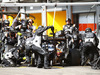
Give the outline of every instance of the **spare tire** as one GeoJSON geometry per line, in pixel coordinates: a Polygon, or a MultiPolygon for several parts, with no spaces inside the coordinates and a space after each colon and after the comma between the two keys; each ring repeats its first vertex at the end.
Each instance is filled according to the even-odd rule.
{"type": "Polygon", "coordinates": [[[70,49],[70,62],[72,66],[75,66],[80,65],[81,59],[80,52],[76,49],[70,49]]]}

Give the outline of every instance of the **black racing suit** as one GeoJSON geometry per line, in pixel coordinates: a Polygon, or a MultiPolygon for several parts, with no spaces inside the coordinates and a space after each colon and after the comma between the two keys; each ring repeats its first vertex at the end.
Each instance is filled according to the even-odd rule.
{"type": "Polygon", "coordinates": [[[72,24],[68,25],[69,24],[65,25],[64,24],[63,31],[66,39],[68,39],[68,44],[70,48],[71,45],[71,40],[73,33],[77,33],[78,31],[76,27],[72,27],[74,26],[72,24]]]}
{"type": "MultiPolygon", "coordinates": [[[[10,50],[13,49],[14,46],[17,42],[17,38],[15,36],[15,32],[7,32],[9,33],[4,33],[4,38],[3,36],[2,40],[4,43],[4,52],[2,53],[6,53],[10,50]]],[[[11,60],[10,62],[8,58],[7,60],[4,56],[2,63],[3,64],[6,66],[10,66],[11,64],[10,65],[11,60]]],[[[12,57],[11,61],[13,59],[12,57]]],[[[15,64],[14,62],[13,64],[15,64]]],[[[8,56],[9,56],[9,55],[8,54],[8,56]]]]}
{"type": "MultiPolygon", "coordinates": [[[[26,55],[29,56],[29,53],[31,49],[33,53],[34,52],[38,53],[38,54],[40,58],[38,58],[38,64],[37,62],[38,66],[41,62],[41,58],[43,55],[44,59],[44,68],[48,69],[49,68],[48,65],[49,67],[48,56],[48,52],[41,47],[41,43],[40,42],[39,46],[38,46],[34,44],[33,44],[30,46],[27,45],[25,48],[26,50],[26,55]]],[[[48,29],[50,28],[53,29],[53,27],[51,26],[48,26],[44,27],[40,27],[36,30],[35,34],[35,38],[36,36],[41,37],[42,33],[48,29]]],[[[37,40],[34,42],[38,42],[38,40],[42,41],[40,40],[42,39],[39,39],[37,40]]],[[[34,38],[33,37],[33,39],[34,39],[34,38]]]]}
{"type": "Polygon", "coordinates": [[[73,33],[70,43],[69,47],[73,49],[79,49],[81,44],[80,41],[81,39],[79,34],[77,33],[73,33]]]}
{"type": "Polygon", "coordinates": [[[81,65],[85,65],[88,60],[90,60],[90,64],[92,65],[96,62],[92,62],[99,57],[99,52],[98,54],[97,48],[99,41],[95,34],[91,32],[87,32],[89,33],[86,33],[82,36],[84,37],[83,40],[83,44],[81,56],[82,61],[81,59],[81,65]]]}
{"type": "MultiPolygon", "coordinates": [[[[6,32],[8,33],[4,33],[4,35],[2,39],[2,40],[6,46],[9,45],[14,46],[17,42],[17,38],[15,37],[15,33],[13,32],[6,32]]],[[[8,49],[9,49],[9,48],[8,47],[8,49]]]]}

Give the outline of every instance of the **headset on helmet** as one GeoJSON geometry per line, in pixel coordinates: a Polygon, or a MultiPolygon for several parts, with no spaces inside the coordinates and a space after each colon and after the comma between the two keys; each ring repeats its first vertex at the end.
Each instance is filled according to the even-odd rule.
{"type": "Polygon", "coordinates": [[[22,24],[20,20],[17,20],[17,25],[21,25],[22,24]]]}
{"type": "Polygon", "coordinates": [[[85,33],[90,32],[92,32],[92,29],[90,28],[86,28],[85,31],[85,33]]]}
{"type": "Polygon", "coordinates": [[[69,18],[65,21],[68,22],[68,21],[71,22],[71,19],[69,18]]]}
{"type": "Polygon", "coordinates": [[[5,25],[9,26],[10,22],[8,20],[4,20],[3,23],[4,27],[5,25]]]}
{"type": "Polygon", "coordinates": [[[29,24],[30,22],[33,23],[35,22],[31,19],[29,19],[28,22],[29,24]]]}
{"type": "Polygon", "coordinates": [[[45,26],[40,25],[38,28],[39,30],[39,28],[43,28],[45,26]]]}

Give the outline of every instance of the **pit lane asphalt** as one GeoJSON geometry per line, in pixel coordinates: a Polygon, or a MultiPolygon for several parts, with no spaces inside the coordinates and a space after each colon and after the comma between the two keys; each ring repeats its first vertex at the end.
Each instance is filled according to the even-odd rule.
{"type": "Polygon", "coordinates": [[[0,70],[0,75],[100,75],[100,70],[95,70],[90,68],[92,67],[89,66],[69,66],[65,67],[59,66],[53,66],[52,69],[37,68],[35,67],[27,67],[21,66],[23,67],[1,67],[0,70]]]}

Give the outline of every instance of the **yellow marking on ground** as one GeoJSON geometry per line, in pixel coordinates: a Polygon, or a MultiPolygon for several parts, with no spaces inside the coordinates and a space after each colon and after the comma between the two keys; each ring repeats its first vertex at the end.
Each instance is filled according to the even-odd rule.
{"type": "Polygon", "coordinates": [[[18,67],[21,68],[26,68],[26,66],[20,66],[22,67],[18,67]]]}
{"type": "MultiPolygon", "coordinates": [[[[51,67],[53,68],[64,69],[64,67],[54,66],[51,67]]],[[[17,67],[20,68],[26,68],[28,66],[20,66],[22,67],[17,67]]],[[[2,67],[0,67],[0,68],[4,68],[2,67]]]]}
{"type": "Polygon", "coordinates": [[[63,67],[55,66],[52,67],[54,68],[65,69],[63,67]]]}

